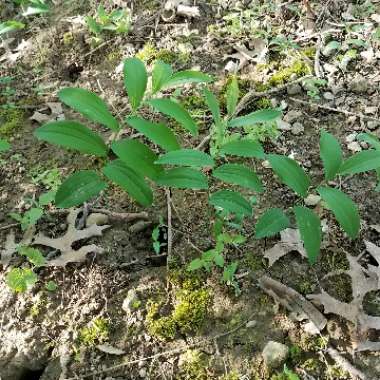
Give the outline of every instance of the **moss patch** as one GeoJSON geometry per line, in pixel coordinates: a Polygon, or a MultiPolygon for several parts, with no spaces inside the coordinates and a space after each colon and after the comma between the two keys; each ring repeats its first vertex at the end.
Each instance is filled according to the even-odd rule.
{"type": "Polygon", "coordinates": [[[180,372],[177,378],[179,380],[205,380],[209,379],[207,371],[208,361],[206,356],[198,350],[187,350],[180,358],[180,362],[179,366],[180,368],[180,372]]]}
{"type": "Polygon", "coordinates": [[[168,64],[173,64],[177,62],[184,64],[189,60],[189,54],[181,52],[177,52],[167,49],[157,49],[151,42],[147,42],[144,46],[136,55],[136,57],[149,64],[156,60],[160,60],[168,64]]]}
{"type": "Polygon", "coordinates": [[[24,112],[21,110],[12,108],[10,109],[6,109],[0,110],[0,137],[10,137],[22,128],[24,119],[24,112]]]}
{"type": "Polygon", "coordinates": [[[284,67],[280,69],[275,73],[271,76],[268,82],[271,86],[275,86],[282,85],[289,81],[294,74],[298,77],[311,74],[311,69],[305,61],[301,60],[295,60],[290,66],[284,67]]]}
{"type": "Polygon", "coordinates": [[[87,346],[93,346],[96,344],[101,343],[108,340],[109,334],[109,323],[105,318],[100,317],[94,319],[89,325],[84,327],[79,331],[79,335],[78,339],[80,344],[87,346]]]}

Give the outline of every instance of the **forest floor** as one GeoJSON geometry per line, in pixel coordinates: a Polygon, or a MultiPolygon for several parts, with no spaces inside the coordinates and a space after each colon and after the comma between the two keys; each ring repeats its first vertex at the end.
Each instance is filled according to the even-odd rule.
{"type": "MultiPolygon", "coordinates": [[[[232,72],[237,72],[242,93],[256,92],[241,114],[270,106],[283,108],[283,120],[269,128],[249,132],[262,141],[266,151],[291,155],[315,178],[323,176],[319,150],[320,130],[330,131],[340,142],[347,156],[368,147],[356,139],[359,132],[370,132],[380,137],[380,1],[323,1],[232,0],[188,1],[188,6],[197,11],[194,17],[164,11],[164,1],[153,0],[57,1],[50,5],[50,13],[24,19],[14,1],[0,2],[0,22],[12,19],[24,21],[26,28],[0,38],[0,137],[9,140],[12,149],[0,157],[0,251],[2,255],[0,275],[0,376],[2,380],[35,379],[214,379],[223,380],[254,379],[380,379],[380,290],[362,294],[371,267],[380,265],[380,202],[375,173],[343,178],[338,185],[358,204],[361,218],[361,236],[352,242],[342,231],[317,197],[309,199],[309,205],[323,218],[324,242],[317,264],[310,266],[294,229],[289,229],[275,238],[256,240],[253,236],[253,221],[268,207],[290,208],[298,198],[270,175],[266,166],[256,168],[267,188],[254,210],[254,219],[244,222],[245,243],[227,250],[226,262],[238,262],[238,290],[221,283],[221,270],[187,272],[188,263],[213,246],[210,210],[205,193],[172,189],[170,201],[165,191],[156,189],[154,206],[142,209],[117,187],[110,187],[91,204],[68,215],[49,205],[33,231],[56,239],[73,226],[72,242],[77,250],[83,245],[96,244],[84,262],[38,268],[38,283],[28,291],[15,293],[4,280],[11,267],[27,266],[21,255],[14,255],[6,263],[4,255],[13,241],[26,243],[28,238],[9,213],[24,214],[42,194],[76,170],[101,166],[102,162],[43,143],[32,136],[35,129],[47,121],[79,117],[59,102],[56,92],[65,87],[80,87],[98,93],[122,121],[129,113],[127,96],[123,88],[122,60],[136,55],[149,66],[160,58],[178,70],[197,69],[216,78],[212,86],[225,109],[225,89],[232,72]],[[107,9],[129,9],[132,29],[126,34],[103,31],[96,39],[86,25],[85,16],[96,16],[99,3],[107,9]],[[90,226],[91,213],[98,224],[108,225],[101,236],[75,241],[78,219],[90,226]],[[307,299],[311,299],[326,319],[320,332],[310,326],[307,299]],[[158,255],[153,249],[152,231],[161,223],[159,238],[161,247],[158,255]],[[170,224],[172,252],[167,258],[167,237],[170,224]],[[275,358],[272,363],[264,360],[266,346],[275,358]],[[369,314],[374,328],[361,328],[369,314]],[[283,344],[276,349],[267,346],[271,340],[283,344]],[[130,221],[125,213],[139,213],[130,221]],[[57,289],[47,289],[49,282],[57,289]]],[[[186,147],[196,147],[208,134],[211,120],[197,86],[186,88],[179,96],[197,121],[201,132],[197,138],[180,137],[186,147]]],[[[125,135],[133,135],[133,130],[126,128],[125,135]]],[[[107,137],[110,133],[96,126],[107,137]]]]}

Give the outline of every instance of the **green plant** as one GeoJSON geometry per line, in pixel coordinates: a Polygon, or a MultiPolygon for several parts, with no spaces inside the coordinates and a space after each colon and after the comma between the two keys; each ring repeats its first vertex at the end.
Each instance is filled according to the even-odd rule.
{"type": "Polygon", "coordinates": [[[161,249],[161,243],[159,239],[161,230],[164,226],[163,219],[160,215],[159,222],[159,224],[154,228],[152,232],[153,248],[156,254],[159,254],[161,249]]]}
{"type": "Polygon", "coordinates": [[[118,34],[129,33],[131,26],[131,18],[129,10],[114,10],[108,14],[102,4],[100,4],[97,9],[96,17],[86,16],[85,19],[86,23],[89,30],[95,37],[95,42],[99,42],[102,40],[101,35],[104,31],[108,31],[113,32],[118,34]]]}
{"type": "Polygon", "coordinates": [[[78,339],[80,343],[86,346],[93,346],[96,344],[100,344],[108,340],[109,334],[109,330],[110,328],[109,323],[106,319],[102,317],[94,318],[89,325],[84,327],[79,331],[79,335],[78,339]]]}
{"type": "MultiPolygon", "coordinates": [[[[151,86],[148,90],[148,74],[142,61],[132,57],[124,62],[124,83],[129,98],[131,115],[125,119],[125,123],[145,136],[154,146],[132,139],[113,140],[107,144],[100,135],[76,121],[59,121],[46,124],[35,131],[35,135],[38,139],[101,158],[106,162],[100,174],[94,170],[82,170],[71,175],[59,188],[55,197],[56,205],[64,208],[76,206],[97,195],[108,186],[104,177],[120,186],[135,200],[143,206],[150,206],[154,199],[150,180],[160,187],[199,190],[209,190],[209,179],[201,169],[206,167],[216,181],[239,187],[245,192],[260,194],[265,190],[259,177],[251,167],[240,161],[250,159],[267,160],[277,177],[300,197],[292,210],[311,264],[316,261],[322,239],[321,224],[318,214],[301,204],[314,188],[320,194],[324,203],[333,213],[341,226],[351,239],[355,239],[359,232],[360,222],[357,207],[351,199],[340,190],[331,187],[326,184],[339,175],[349,175],[378,169],[380,165],[380,150],[370,150],[358,153],[345,160],[338,141],[330,134],[322,130],[320,142],[321,158],[324,166],[325,180],[313,188],[311,178],[295,160],[283,155],[265,153],[261,143],[245,137],[243,133],[245,127],[276,120],[281,114],[280,110],[272,109],[261,110],[239,117],[234,116],[240,94],[235,80],[231,80],[227,102],[227,115],[222,117],[219,103],[215,95],[205,87],[203,93],[213,118],[211,129],[211,144],[214,153],[210,155],[195,149],[182,149],[175,134],[168,126],[143,119],[138,115],[142,107],[149,107],[173,119],[192,135],[197,135],[198,127],[187,111],[173,99],[158,96],[161,90],[180,86],[189,83],[207,83],[212,80],[208,75],[193,71],[182,71],[174,73],[169,65],[157,60],[153,68],[151,86]],[[224,136],[228,130],[236,131],[237,139],[225,143],[224,136]],[[110,160],[110,148],[119,159],[110,160]],[[232,164],[225,159],[234,156],[232,164]]],[[[59,92],[60,100],[90,120],[108,128],[117,136],[123,125],[109,112],[105,103],[95,94],[79,88],[66,88],[59,92]]],[[[218,190],[208,194],[208,203],[225,216],[235,219],[238,227],[243,218],[252,217],[252,203],[256,203],[256,197],[247,198],[242,192],[234,188],[218,190]]],[[[256,239],[275,235],[290,224],[289,218],[283,210],[270,208],[258,220],[256,226],[256,239]]],[[[199,268],[210,269],[211,263],[221,266],[222,260],[221,248],[227,235],[218,238],[222,231],[214,235],[217,241],[216,248],[205,253],[197,263],[199,268]]]]}

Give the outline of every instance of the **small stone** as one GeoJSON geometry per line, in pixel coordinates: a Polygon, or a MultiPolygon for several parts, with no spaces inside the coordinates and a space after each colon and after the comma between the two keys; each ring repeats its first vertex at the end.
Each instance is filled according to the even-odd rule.
{"type": "Polygon", "coordinates": [[[262,162],[262,166],[267,169],[271,168],[270,162],[268,160],[265,160],[262,162]]]}
{"type": "Polygon", "coordinates": [[[95,224],[100,226],[101,225],[105,225],[108,223],[109,219],[107,215],[100,213],[93,213],[87,218],[86,223],[86,227],[88,227],[95,224]]]}
{"type": "Polygon", "coordinates": [[[325,92],[323,95],[324,99],[329,100],[334,100],[335,98],[334,94],[330,92],[325,92]]]}
{"type": "Polygon", "coordinates": [[[256,326],[257,325],[257,321],[253,320],[249,321],[248,321],[246,325],[246,328],[252,328],[256,326]]]}
{"type": "Polygon", "coordinates": [[[366,114],[376,114],[378,110],[378,107],[376,106],[367,106],[369,107],[365,107],[364,112],[366,114]]]}
{"type": "Polygon", "coordinates": [[[291,124],[286,122],[282,120],[279,120],[277,123],[277,125],[278,129],[283,131],[287,131],[291,130],[291,124]]]}
{"type": "Polygon", "coordinates": [[[302,91],[302,89],[300,85],[296,83],[292,85],[289,85],[287,88],[287,93],[290,95],[296,95],[301,93],[302,91]]]}
{"type": "Polygon", "coordinates": [[[277,368],[283,365],[287,358],[289,353],[289,349],[286,345],[273,341],[269,341],[266,345],[262,353],[262,355],[266,364],[269,368],[277,368]]]}
{"type": "Polygon", "coordinates": [[[141,378],[145,378],[147,376],[147,372],[146,368],[141,368],[139,371],[139,375],[141,378]]]}
{"type": "Polygon", "coordinates": [[[368,79],[367,81],[365,77],[359,76],[350,82],[349,90],[356,94],[360,94],[365,93],[368,91],[369,86],[368,79]]]}
{"type": "Polygon", "coordinates": [[[304,131],[304,127],[301,123],[297,122],[292,125],[291,133],[294,135],[299,135],[303,133],[304,131]]]}
{"type": "Polygon", "coordinates": [[[237,62],[234,62],[233,60],[229,60],[224,69],[226,71],[230,73],[235,73],[237,70],[238,66],[239,66],[237,62]]]}
{"type": "Polygon", "coordinates": [[[353,153],[359,152],[363,149],[362,148],[358,142],[356,141],[352,142],[347,145],[347,147],[350,151],[355,152],[353,153]]]}
{"type": "Polygon", "coordinates": [[[128,314],[130,314],[134,312],[139,306],[141,302],[138,297],[135,289],[130,289],[127,294],[126,298],[124,300],[122,305],[122,309],[128,314]]]}
{"type": "Polygon", "coordinates": [[[308,206],[315,206],[320,202],[321,198],[319,195],[311,194],[309,194],[304,200],[305,204],[308,206]]]}
{"type": "Polygon", "coordinates": [[[347,143],[350,143],[356,140],[357,134],[358,133],[352,133],[348,135],[347,135],[345,140],[346,140],[347,143]]]}
{"type": "Polygon", "coordinates": [[[367,125],[368,129],[373,130],[377,129],[380,125],[380,122],[373,120],[369,121],[368,121],[367,125]]]}
{"type": "Polygon", "coordinates": [[[284,117],[284,121],[288,123],[292,123],[294,122],[302,116],[302,112],[295,110],[290,110],[284,117]]]}

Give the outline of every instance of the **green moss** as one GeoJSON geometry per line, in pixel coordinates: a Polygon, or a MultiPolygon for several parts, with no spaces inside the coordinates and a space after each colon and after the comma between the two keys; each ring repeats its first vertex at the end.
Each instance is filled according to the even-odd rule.
{"type": "Polygon", "coordinates": [[[316,53],[316,49],[315,46],[307,46],[309,47],[305,47],[301,52],[303,54],[307,57],[311,59],[314,59],[316,53]]]}
{"type": "Polygon", "coordinates": [[[321,255],[321,265],[324,273],[326,274],[333,271],[340,270],[349,270],[349,263],[346,256],[344,252],[338,251],[329,251],[321,255]]]}
{"type": "Polygon", "coordinates": [[[219,378],[218,380],[240,380],[241,376],[238,372],[234,371],[233,371],[220,377],[219,378]]]}
{"type": "Polygon", "coordinates": [[[146,324],[150,335],[160,339],[166,340],[173,339],[178,331],[184,334],[198,331],[203,324],[207,316],[212,299],[210,291],[205,288],[199,288],[199,283],[191,280],[187,280],[182,283],[182,288],[175,293],[175,301],[171,312],[163,316],[161,310],[164,306],[164,302],[160,300],[152,301],[148,301],[147,308],[146,324]]]}
{"type": "Polygon", "coordinates": [[[300,348],[301,348],[305,351],[320,352],[318,351],[324,350],[327,348],[328,340],[329,339],[319,335],[317,336],[303,336],[303,337],[300,343],[299,341],[300,348]]]}
{"type": "Polygon", "coordinates": [[[252,252],[249,252],[245,255],[243,267],[248,267],[251,271],[255,272],[261,270],[265,268],[265,265],[262,256],[260,256],[252,252]]]}
{"type": "Polygon", "coordinates": [[[116,49],[107,54],[106,58],[109,63],[113,65],[117,65],[121,60],[123,56],[123,55],[120,49],[116,49]]]}
{"type": "Polygon", "coordinates": [[[78,339],[80,344],[87,346],[93,346],[98,343],[101,343],[108,340],[109,334],[109,323],[105,318],[99,317],[93,320],[89,325],[84,327],[79,331],[79,335],[78,339]]]}
{"type": "Polygon", "coordinates": [[[207,371],[208,361],[206,356],[198,350],[187,350],[180,358],[180,371],[179,375],[176,379],[187,380],[205,380],[209,379],[207,371]]]}
{"type": "Polygon", "coordinates": [[[293,74],[299,77],[310,74],[311,70],[305,61],[301,60],[295,60],[290,66],[280,69],[275,73],[271,76],[268,83],[272,86],[276,86],[284,84],[290,80],[293,74]]]}
{"type": "Polygon", "coordinates": [[[24,112],[21,110],[13,108],[5,109],[0,110],[0,137],[11,137],[14,133],[18,131],[22,128],[24,119],[24,112]]]}
{"type": "Polygon", "coordinates": [[[248,139],[256,140],[261,142],[270,141],[276,140],[280,134],[278,127],[276,122],[268,122],[266,123],[258,124],[250,126],[243,127],[245,133],[248,139]]]}
{"type": "Polygon", "coordinates": [[[304,295],[312,293],[315,287],[315,285],[312,281],[307,278],[303,278],[297,285],[297,289],[300,293],[304,295]]]}
{"type": "Polygon", "coordinates": [[[317,359],[313,358],[309,358],[301,364],[301,368],[305,369],[306,371],[315,372],[319,369],[320,365],[320,361],[317,359]]]}
{"type": "Polygon", "coordinates": [[[74,34],[71,32],[67,32],[65,33],[64,33],[62,38],[64,46],[69,46],[73,44],[74,40],[74,34]]]}
{"type": "Polygon", "coordinates": [[[190,57],[188,53],[181,52],[177,52],[167,49],[157,49],[155,45],[151,42],[147,42],[144,46],[136,55],[136,57],[149,64],[156,60],[160,60],[166,63],[171,64],[176,63],[174,62],[186,63],[190,57]]]}
{"type": "Polygon", "coordinates": [[[258,100],[257,100],[255,104],[256,108],[261,109],[272,108],[272,103],[270,99],[266,97],[263,97],[258,100]]]}
{"type": "Polygon", "coordinates": [[[297,345],[291,345],[289,349],[289,356],[291,361],[296,364],[300,361],[303,352],[302,349],[297,345]]]}

